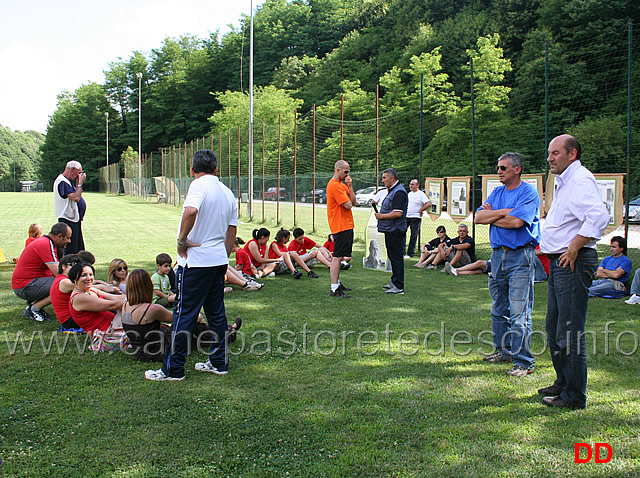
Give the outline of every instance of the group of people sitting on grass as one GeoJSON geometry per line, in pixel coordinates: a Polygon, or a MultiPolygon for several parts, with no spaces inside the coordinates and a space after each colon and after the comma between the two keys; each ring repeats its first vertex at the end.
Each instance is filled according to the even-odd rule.
{"type": "MultiPolygon", "coordinates": [[[[281,227],[274,239],[267,248],[271,234],[267,228],[253,229],[252,234],[253,238],[245,243],[241,238],[237,238],[232,251],[236,254],[236,269],[242,272],[243,276],[251,278],[273,277],[285,273],[291,273],[295,279],[300,279],[303,274],[299,269],[305,272],[309,278],[320,278],[311,268],[319,262],[330,268],[333,255],[333,238],[331,233],[323,246],[319,246],[316,242],[305,236],[302,228],[294,228],[293,233],[294,240],[290,242],[291,232],[281,227]]],[[[351,256],[342,261],[341,269],[349,269],[351,256]]]]}

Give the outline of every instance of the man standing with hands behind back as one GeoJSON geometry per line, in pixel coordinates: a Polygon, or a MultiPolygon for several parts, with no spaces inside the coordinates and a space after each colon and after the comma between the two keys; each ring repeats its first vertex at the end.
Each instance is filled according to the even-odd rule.
{"type": "Polygon", "coordinates": [[[414,257],[416,244],[420,231],[422,214],[430,208],[431,202],[425,193],[419,189],[419,184],[417,179],[412,179],[409,184],[410,190],[408,194],[408,204],[406,218],[408,228],[410,228],[410,237],[407,252],[408,257],[414,257]]]}
{"type": "Polygon", "coordinates": [[[553,385],[537,390],[543,396],[542,402],[547,406],[575,409],[582,409],[586,407],[587,368],[585,330],[589,288],[598,266],[596,243],[603,233],[609,221],[609,215],[603,203],[593,174],[580,164],[581,146],[575,138],[566,134],[554,138],[548,146],[550,172],[557,174],[555,194],[542,232],[541,249],[550,260],[550,275],[548,285],[548,303],[546,326],[552,361],[557,377],[553,385]]]}
{"type": "Polygon", "coordinates": [[[82,198],[83,184],[86,179],[86,173],[83,172],[81,164],[77,161],[69,161],[66,165],[64,172],[57,177],[53,185],[54,201],[54,210],[59,222],[66,223],[72,230],[71,241],[64,250],[64,254],[73,254],[85,249],[83,238],[81,225],[86,209],[86,201],[82,198]]]}
{"type": "Polygon", "coordinates": [[[326,187],[327,201],[327,213],[329,226],[334,238],[334,250],[330,268],[331,282],[330,296],[345,298],[351,297],[343,292],[351,290],[340,283],[339,274],[343,258],[352,256],[353,235],[354,222],[351,209],[357,200],[352,185],[352,179],[349,174],[350,172],[349,165],[345,160],[340,160],[335,163],[334,170],[334,175],[326,187]]]}

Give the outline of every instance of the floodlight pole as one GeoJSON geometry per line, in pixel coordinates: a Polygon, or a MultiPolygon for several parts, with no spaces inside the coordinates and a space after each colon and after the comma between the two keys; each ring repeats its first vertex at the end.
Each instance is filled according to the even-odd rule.
{"type": "Polygon", "coordinates": [[[106,193],[110,192],[109,173],[109,122],[108,124],[109,117],[109,113],[108,110],[105,114],[106,136],[106,168],[107,172],[106,189],[106,193]]]}
{"type": "Polygon", "coordinates": [[[136,75],[138,79],[139,87],[139,108],[138,112],[139,114],[138,137],[138,166],[139,186],[138,184],[139,190],[139,196],[142,197],[142,181],[141,158],[141,98],[141,80],[143,75],[140,71],[136,75]]]}

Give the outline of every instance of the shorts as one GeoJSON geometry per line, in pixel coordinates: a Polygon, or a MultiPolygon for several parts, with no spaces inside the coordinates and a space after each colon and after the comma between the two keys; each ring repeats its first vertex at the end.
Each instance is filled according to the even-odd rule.
{"type": "Polygon", "coordinates": [[[277,276],[286,272],[290,272],[288,267],[283,260],[282,262],[275,263],[276,265],[274,270],[273,271],[277,276]]]}
{"type": "Polygon", "coordinates": [[[348,257],[352,256],[352,252],[353,240],[354,236],[353,229],[351,229],[332,234],[334,237],[334,257],[348,257]]]}
{"type": "Polygon", "coordinates": [[[31,282],[22,288],[18,289],[14,289],[14,293],[20,298],[29,302],[30,303],[39,301],[49,296],[51,287],[54,281],[54,277],[42,277],[33,279],[31,282]]]}
{"type": "MultiPolygon", "coordinates": [[[[466,250],[462,252],[462,255],[460,259],[453,267],[458,268],[466,265],[471,264],[470,256],[466,250]]],[[[447,261],[450,262],[454,257],[457,251],[456,249],[452,249],[448,254],[447,257],[447,261]]]]}
{"type": "Polygon", "coordinates": [[[314,257],[310,258],[311,253],[309,252],[304,253],[306,254],[300,255],[300,258],[304,261],[307,266],[307,267],[311,267],[317,264],[318,260],[314,257]]]}

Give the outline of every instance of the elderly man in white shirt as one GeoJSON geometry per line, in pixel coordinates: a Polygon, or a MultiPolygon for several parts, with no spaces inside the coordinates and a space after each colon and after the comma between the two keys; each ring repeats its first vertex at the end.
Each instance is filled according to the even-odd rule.
{"type": "Polygon", "coordinates": [[[562,135],[553,139],[549,145],[548,161],[551,172],[557,175],[553,202],[542,231],[541,249],[550,260],[550,274],[548,286],[548,307],[546,319],[546,327],[552,361],[557,377],[553,385],[538,390],[539,394],[544,395],[543,403],[551,407],[582,409],[586,407],[587,364],[586,357],[586,343],[584,335],[588,300],[588,290],[598,266],[596,242],[603,234],[609,221],[609,216],[600,196],[594,176],[580,163],[581,149],[577,140],[569,135],[562,135]]]}
{"type": "Polygon", "coordinates": [[[408,228],[410,228],[410,237],[407,249],[407,257],[414,257],[416,245],[420,230],[422,214],[431,206],[431,202],[425,193],[419,189],[419,184],[417,179],[412,179],[409,184],[410,190],[408,194],[408,206],[406,219],[408,228]]]}

